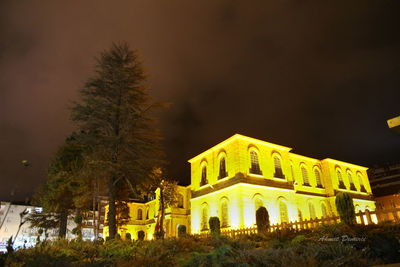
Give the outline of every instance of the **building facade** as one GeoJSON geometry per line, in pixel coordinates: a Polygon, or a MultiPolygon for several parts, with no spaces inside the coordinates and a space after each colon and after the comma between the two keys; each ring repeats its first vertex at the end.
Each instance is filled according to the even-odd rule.
{"type": "MultiPolygon", "coordinates": [[[[125,224],[118,227],[118,234],[124,239],[129,232],[131,238],[136,240],[139,239],[140,232],[143,232],[145,241],[153,239],[156,228],[156,223],[160,220],[160,216],[159,189],[156,189],[155,196],[152,200],[145,202],[131,202],[127,203],[129,210],[129,221],[125,224]]],[[[179,225],[184,225],[189,233],[190,231],[190,186],[177,186],[177,203],[172,207],[168,207],[165,211],[164,225],[163,227],[167,237],[177,237],[179,225]]],[[[105,237],[109,236],[107,222],[103,229],[103,234],[105,237]]],[[[109,211],[107,205],[105,215],[109,211]]]]}
{"type": "MultiPolygon", "coordinates": [[[[375,197],[376,207],[378,211],[390,210],[400,208],[400,162],[394,162],[372,167],[368,172],[373,193],[375,197]]],[[[392,213],[386,218],[377,218],[383,220],[395,220],[392,213]]]]}
{"type": "Polygon", "coordinates": [[[372,194],[367,175],[367,168],[360,166],[332,159],[319,160],[292,153],[290,148],[236,134],[230,138],[189,160],[191,167],[191,233],[200,233],[208,230],[208,220],[210,216],[216,216],[220,218],[222,228],[234,229],[239,228],[254,227],[256,222],[255,214],[258,207],[262,206],[266,207],[269,213],[271,223],[280,223],[336,215],[335,197],[338,192],[346,192],[352,195],[356,210],[375,210],[375,204],[372,198],[372,194]]]}
{"type": "MultiPolygon", "coordinates": [[[[43,209],[40,207],[35,206],[14,204],[10,202],[0,202],[0,253],[5,253],[8,240],[11,238],[14,241],[13,246],[14,249],[26,248],[35,246],[40,239],[40,241],[47,240],[54,240],[59,238],[58,232],[58,228],[47,229],[46,231],[41,232],[39,228],[32,226],[27,219],[31,213],[42,213],[43,209]],[[27,214],[22,215],[23,213],[27,214]]],[[[84,218],[82,225],[82,240],[94,240],[93,228],[89,220],[84,218]]],[[[74,234],[72,234],[72,230],[77,226],[73,219],[73,216],[69,216],[67,223],[67,229],[66,238],[70,240],[78,237],[74,234]]]]}
{"type": "MultiPolygon", "coordinates": [[[[271,223],[281,223],[337,215],[335,204],[335,196],[340,192],[346,192],[352,195],[356,211],[375,210],[375,203],[373,199],[366,168],[361,166],[328,158],[320,160],[292,153],[290,148],[237,134],[233,136],[189,160],[191,167],[191,184],[187,187],[179,187],[182,203],[179,207],[172,207],[167,210],[166,231],[168,236],[176,236],[178,225],[186,225],[190,233],[196,234],[208,231],[208,221],[211,216],[219,217],[222,229],[236,229],[254,227],[256,223],[256,210],[262,206],[267,208],[271,223]]],[[[135,240],[139,230],[146,232],[146,239],[152,239],[159,212],[158,198],[146,203],[129,203],[132,221],[118,229],[122,237],[128,231],[135,240]]]]}

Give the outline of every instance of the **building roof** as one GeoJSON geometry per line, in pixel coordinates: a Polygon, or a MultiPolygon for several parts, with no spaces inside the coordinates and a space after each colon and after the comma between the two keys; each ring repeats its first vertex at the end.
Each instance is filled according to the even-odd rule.
{"type": "MultiPolygon", "coordinates": [[[[218,151],[223,147],[228,144],[235,140],[244,140],[253,143],[257,144],[266,145],[273,148],[281,150],[288,151],[288,152],[292,150],[292,148],[264,141],[243,135],[239,134],[236,134],[221,142],[207,150],[192,158],[187,161],[191,163],[206,156],[208,154],[213,152],[218,151]]],[[[347,166],[350,168],[357,168],[362,170],[366,170],[369,168],[362,166],[329,158],[321,160],[301,155],[297,154],[291,152],[290,155],[316,161],[325,161],[332,162],[338,164],[342,166],[347,166]]]]}
{"type": "Polygon", "coordinates": [[[205,156],[210,153],[213,152],[220,150],[222,147],[235,140],[243,140],[258,144],[265,145],[278,149],[288,151],[292,150],[292,148],[287,147],[272,143],[264,141],[250,137],[244,135],[238,134],[236,134],[221,142],[207,150],[196,156],[188,160],[188,162],[192,163],[194,161],[205,156]]]}

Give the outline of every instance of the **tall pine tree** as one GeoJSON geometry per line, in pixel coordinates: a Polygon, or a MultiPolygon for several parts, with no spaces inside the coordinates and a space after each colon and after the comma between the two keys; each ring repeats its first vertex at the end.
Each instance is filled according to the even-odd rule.
{"type": "Polygon", "coordinates": [[[85,164],[92,176],[105,182],[108,191],[109,207],[108,218],[109,234],[110,238],[114,238],[117,232],[116,204],[118,193],[118,184],[125,183],[129,188],[133,189],[148,176],[152,168],[161,164],[160,134],[154,124],[151,112],[154,108],[164,105],[151,103],[145,86],[146,78],[141,64],[135,51],[130,50],[127,44],[113,44],[111,49],[103,52],[98,59],[93,77],[89,79],[80,93],[81,99],[72,109],[72,120],[77,123],[82,133],[81,141],[89,152],[86,158],[89,164],[85,164]]]}

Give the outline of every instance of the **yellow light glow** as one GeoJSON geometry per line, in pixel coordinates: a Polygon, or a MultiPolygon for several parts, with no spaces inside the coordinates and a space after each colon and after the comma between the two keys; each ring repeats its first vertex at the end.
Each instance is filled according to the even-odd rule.
{"type": "MultiPolygon", "coordinates": [[[[210,216],[217,216],[222,221],[228,222],[226,229],[234,229],[254,227],[256,223],[256,208],[261,205],[267,208],[271,224],[317,218],[328,215],[337,215],[335,204],[335,194],[339,191],[345,191],[361,197],[371,194],[366,168],[353,164],[331,159],[320,160],[292,153],[290,148],[237,134],[189,160],[191,164],[191,185],[184,187],[179,187],[180,192],[185,195],[185,209],[168,209],[165,224],[167,236],[177,236],[177,225],[185,225],[189,233],[202,233],[202,221],[208,221],[210,216]],[[350,190],[350,182],[346,174],[341,178],[348,189],[340,189],[336,172],[337,167],[341,168],[343,175],[348,170],[355,174],[359,171],[363,177],[362,181],[367,193],[350,190]],[[208,184],[201,186],[202,169],[206,165],[206,176],[208,184]],[[222,157],[225,162],[225,172],[220,172],[220,166],[222,157]],[[274,162],[274,156],[279,157],[281,165],[277,168],[274,162]],[[259,170],[254,171],[252,164],[258,160],[259,170]],[[255,151],[257,156],[250,159],[250,151],[255,151]],[[318,169],[318,179],[322,184],[322,189],[318,181],[314,169],[318,169]]],[[[133,203],[129,205],[131,216],[135,216],[139,207],[149,212],[151,220],[138,221],[133,219],[125,228],[135,240],[138,231],[143,230],[146,234],[146,239],[152,239],[154,232],[159,209],[158,198],[148,203],[133,203]]],[[[371,211],[375,210],[375,202],[371,200],[359,199],[354,196],[354,204],[363,211],[367,208],[371,211]]],[[[360,188],[358,179],[354,179],[355,188],[360,188]]],[[[372,216],[372,221],[377,222],[376,217],[372,216]]],[[[158,189],[155,194],[160,194],[158,189]]]]}

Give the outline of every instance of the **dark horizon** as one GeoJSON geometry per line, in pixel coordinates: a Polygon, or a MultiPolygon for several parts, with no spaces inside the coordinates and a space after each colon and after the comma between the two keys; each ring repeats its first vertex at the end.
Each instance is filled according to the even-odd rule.
{"type": "Polygon", "coordinates": [[[125,1],[117,5],[106,1],[55,3],[51,1],[29,2],[1,1],[0,6],[0,72],[0,147],[3,152],[0,157],[0,200],[23,200],[31,195],[44,180],[46,168],[57,148],[74,129],[70,121],[68,108],[78,95],[78,91],[92,74],[96,56],[114,42],[127,41],[133,49],[138,50],[147,73],[151,96],[158,101],[173,102],[172,107],[160,113],[160,126],[165,139],[169,176],[185,184],[190,184],[188,159],[237,133],[293,148],[293,152],[318,159],[333,158],[369,167],[387,162],[400,160],[400,136],[389,129],[386,120],[400,115],[399,103],[400,95],[400,37],[398,33],[400,1],[367,1],[346,2],[290,1],[256,1],[251,4],[230,1],[214,2],[201,2],[157,1],[153,2],[125,1]],[[21,160],[28,160],[32,166],[24,167],[21,160]]]}

